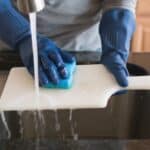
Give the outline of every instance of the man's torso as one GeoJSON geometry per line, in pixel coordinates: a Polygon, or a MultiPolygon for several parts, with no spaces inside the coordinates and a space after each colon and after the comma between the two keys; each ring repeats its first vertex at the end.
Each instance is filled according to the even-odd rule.
{"type": "MultiPolygon", "coordinates": [[[[65,50],[69,50],[74,51],[72,50],[81,51],[94,51],[99,50],[101,46],[99,32],[98,32],[101,10],[103,4],[103,0],[45,0],[46,4],[46,6],[44,10],[37,15],[37,22],[38,32],[45,35],[54,41],[61,48],[65,50]]],[[[4,45],[3,50],[5,47],[4,45]]]]}
{"type": "Polygon", "coordinates": [[[86,50],[90,51],[92,50],[96,50],[100,48],[100,37],[98,32],[100,17],[100,13],[102,5],[102,1],[98,0],[50,0],[46,0],[46,7],[44,11],[38,14],[38,32],[43,33],[55,41],[62,49],[69,50],[83,51],[86,50]]]}

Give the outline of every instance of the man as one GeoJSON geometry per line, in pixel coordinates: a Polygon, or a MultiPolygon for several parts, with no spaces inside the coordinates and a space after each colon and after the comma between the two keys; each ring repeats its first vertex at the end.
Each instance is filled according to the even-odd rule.
{"type": "MultiPolygon", "coordinates": [[[[60,79],[67,78],[69,76],[66,68],[64,63],[70,63],[75,61],[74,57],[70,55],[67,51],[71,50],[80,51],[101,51],[102,53],[100,63],[104,64],[107,68],[115,77],[119,84],[124,87],[128,85],[127,76],[128,76],[128,72],[126,67],[126,63],[128,58],[131,38],[135,29],[135,9],[137,0],[46,0],[46,7],[43,11],[38,14],[38,33],[39,61],[39,76],[41,87],[51,82],[58,85],[60,79]]],[[[14,7],[10,0],[0,0],[0,39],[8,45],[13,49],[18,49],[21,57],[24,64],[33,76],[33,64],[32,55],[31,36],[30,31],[29,24],[28,20],[21,15],[14,7]]]]}

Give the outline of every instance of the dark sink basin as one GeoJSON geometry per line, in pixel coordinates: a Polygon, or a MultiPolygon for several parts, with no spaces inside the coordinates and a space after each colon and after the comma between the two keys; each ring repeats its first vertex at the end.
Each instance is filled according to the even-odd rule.
{"type": "MultiPolygon", "coordinates": [[[[150,110],[150,91],[130,91],[125,94],[121,95],[112,96],[106,109],[93,109],[77,110],[73,110],[72,115],[70,110],[58,110],[57,113],[53,111],[48,110],[42,111],[39,119],[39,113],[30,111],[18,112],[14,111],[8,112],[4,112],[4,117],[0,119],[0,150],[33,150],[33,148],[37,147],[37,150],[65,150],[78,150],[82,149],[91,150],[98,150],[99,148],[103,150],[128,150],[128,146],[134,147],[133,150],[139,150],[137,145],[143,144],[142,150],[150,150],[150,142],[147,140],[150,139],[150,116],[149,118],[150,110]],[[77,137],[80,139],[77,141],[72,141],[72,139],[77,139],[77,137]],[[138,142],[146,138],[146,142],[138,142]],[[9,132],[11,133],[11,137],[7,137],[9,132]],[[6,120],[7,124],[3,122],[6,120]],[[132,141],[131,143],[128,141],[132,141]]],[[[131,75],[147,75],[150,73],[143,68],[133,64],[128,64],[128,68],[131,75]]],[[[130,147],[129,150],[132,150],[130,147]]]]}
{"type": "MultiPolygon", "coordinates": [[[[91,109],[77,110],[73,110],[71,122],[69,119],[70,114],[70,110],[58,110],[57,117],[54,111],[47,110],[41,112],[44,122],[42,124],[42,120],[38,118],[38,112],[4,112],[8,125],[8,127],[11,132],[11,138],[18,138],[22,137],[26,139],[30,138],[34,138],[38,136],[46,138],[63,138],[67,137],[70,138],[73,136],[73,132],[81,138],[112,139],[133,139],[150,138],[150,116],[149,118],[150,111],[149,107],[150,107],[150,91],[130,91],[125,94],[121,95],[113,96],[110,100],[107,108],[103,109],[91,109]],[[57,129],[57,122],[61,123],[60,124],[60,129],[57,129]],[[22,132],[22,135],[19,133],[22,132]]],[[[131,75],[148,75],[149,73],[144,69],[138,66],[132,64],[128,64],[129,71],[131,75]]],[[[8,139],[8,134],[1,119],[0,128],[1,128],[0,137],[2,139],[8,139]]]]}

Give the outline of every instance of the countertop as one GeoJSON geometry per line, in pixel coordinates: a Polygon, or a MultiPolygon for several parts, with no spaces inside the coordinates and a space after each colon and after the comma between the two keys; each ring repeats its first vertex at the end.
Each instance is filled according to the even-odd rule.
{"type": "Polygon", "coordinates": [[[32,141],[18,140],[15,141],[1,141],[0,144],[0,149],[3,150],[150,150],[150,140],[110,140],[80,140],[76,141],[70,140],[66,140],[62,141],[58,140],[59,141],[51,140],[43,140],[38,142],[36,141],[30,140],[32,141]]]}

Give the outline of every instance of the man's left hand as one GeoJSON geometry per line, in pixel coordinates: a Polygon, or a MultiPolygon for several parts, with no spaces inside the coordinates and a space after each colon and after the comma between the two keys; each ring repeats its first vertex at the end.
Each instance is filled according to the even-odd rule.
{"type": "Polygon", "coordinates": [[[130,42],[135,29],[135,19],[134,14],[130,11],[126,9],[118,8],[114,9],[112,9],[108,11],[106,11],[103,15],[100,26],[100,34],[102,41],[102,52],[101,63],[105,65],[108,70],[114,75],[119,85],[124,87],[128,86],[128,78],[127,80],[128,75],[128,71],[126,67],[126,64],[128,59],[130,46],[130,42]]]}

